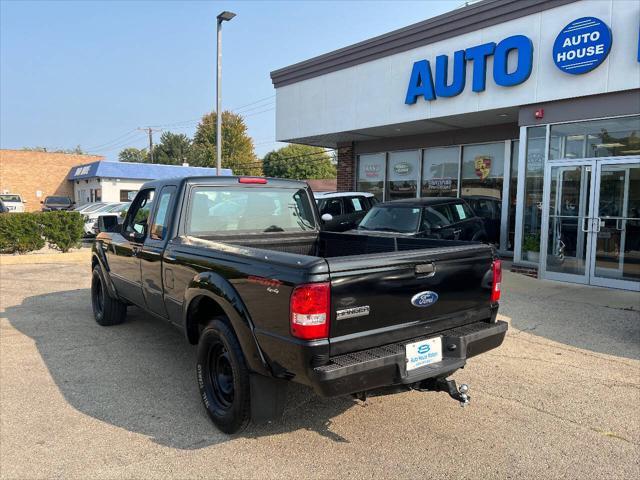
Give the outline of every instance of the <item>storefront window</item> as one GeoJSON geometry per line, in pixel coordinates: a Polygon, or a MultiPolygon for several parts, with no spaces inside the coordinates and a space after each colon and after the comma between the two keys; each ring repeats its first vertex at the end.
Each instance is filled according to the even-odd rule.
{"type": "Polygon", "coordinates": [[[486,144],[463,146],[461,196],[469,202],[476,214],[484,219],[489,241],[497,245],[500,240],[501,209],[504,168],[504,154],[505,146],[504,142],[486,144]]]}
{"type": "Polygon", "coordinates": [[[424,150],[422,177],[421,196],[426,197],[457,197],[459,165],[459,156],[460,148],[456,146],[454,147],[447,147],[429,148],[424,150]]]}
{"type": "Polygon", "coordinates": [[[377,154],[359,155],[358,175],[357,190],[359,191],[372,193],[379,201],[383,201],[384,194],[385,172],[385,153],[379,153],[377,154]]]}
{"type": "Polygon", "coordinates": [[[409,151],[393,152],[389,153],[388,180],[387,200],[392,200],[406,198],[415,198],[417,195],[417,188],[419,176],[419,167],[420,165],[419,150],[409,151]]]}
{"type": "Polygon", "coordinates": [[[527,137],[525,171],[525,184],[523,214],[522,260],[538,263],[539,259],[541,226],[542,203],[545,151],[546,127],[529,127],[527,131],[527,137]]]}
{"type": "Polygon", "coordinates": [[[561,124],[551,126],[549,154],[549,159],[571,159],[636,155],[640,154],[640,116],[561,124]]]}

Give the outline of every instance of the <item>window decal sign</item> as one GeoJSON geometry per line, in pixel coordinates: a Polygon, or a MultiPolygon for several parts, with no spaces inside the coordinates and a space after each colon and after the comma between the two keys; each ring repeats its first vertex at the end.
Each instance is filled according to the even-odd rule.
{"type": "Polygon", "coordinates": [[[553,49],[553,59],[556,66],[565,73],[575,75],[587,73],[599,66],[607,57],[611,48],[612,36],[610,29],[603,21],[595,17],[582,17],[566,25],[556,38],[553,49]]]}
{"type": "Polygon", "coordinates": [[[485,180],[489,176],[491,168],[491,164],[492,160],[490,156],[477,156],[474,160],[475,173],[481,180],[485,180]]]}

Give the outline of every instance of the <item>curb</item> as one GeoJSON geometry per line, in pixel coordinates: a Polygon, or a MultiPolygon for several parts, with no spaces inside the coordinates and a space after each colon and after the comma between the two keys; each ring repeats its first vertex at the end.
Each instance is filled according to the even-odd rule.
{"type": "Polygon", "coordinates": [[[12,255],[0,256],[0,266],[9,265],[43,264],[60,263],[82,263],[89,262],[91,257],[91,252],[88,248],[86,251],[82,251],[66,253],[35,254],[27,255],[12,255]]]}

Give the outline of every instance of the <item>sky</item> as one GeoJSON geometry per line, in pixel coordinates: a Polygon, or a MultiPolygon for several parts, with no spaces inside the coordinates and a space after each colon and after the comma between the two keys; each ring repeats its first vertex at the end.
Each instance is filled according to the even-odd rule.
{"type": "Polygon", "coordinates": [[[150,126],[192,136],[200,116],[215,109],[215,32],[217,14],[224,10],[234,11],[238,16],[223,25],[223,109],[230,109],[243,115],[259,156],[282,145],[275,142],[275,90],[269,77],[272,71],[449,11],[461,6],[464,0],[363,1],[23,1],[0,0],[0,148],[46,147],[50,149],[82,147],[85,151],[116,160],[120,150],[127,147],[145,147],[149,138],[136,128],[150,126]]]}

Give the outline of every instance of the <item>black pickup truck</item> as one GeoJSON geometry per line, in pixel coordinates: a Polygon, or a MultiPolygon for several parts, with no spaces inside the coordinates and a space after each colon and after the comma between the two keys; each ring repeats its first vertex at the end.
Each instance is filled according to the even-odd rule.
{"type": "Polygon", "coordinates": [[[241,431],[250,422],[279,417],[283,410],[288,381],[306,384],[323,396],[351,394],[363,399],[371,390],[384,393],[410,389],[444,391],[464,404],[468,401],[466,386],[459,387],[446,377],[464,366],[467,359],[501,345],[508,325],[496,320],[502,268],[491,246],[473,242],[358,235],[323,231],[312,193],[305,182],[251,177],[198,177],[150,182],[142,187],[121,224],[99,218],[100,232],[93,247],[91,294],[95,319],[101,326],[123,323],[128,305],[135,305],[182,328],[189,342],[198,345],[196,374],[202,400],[211,419],[225,433],[241,431]]]}

